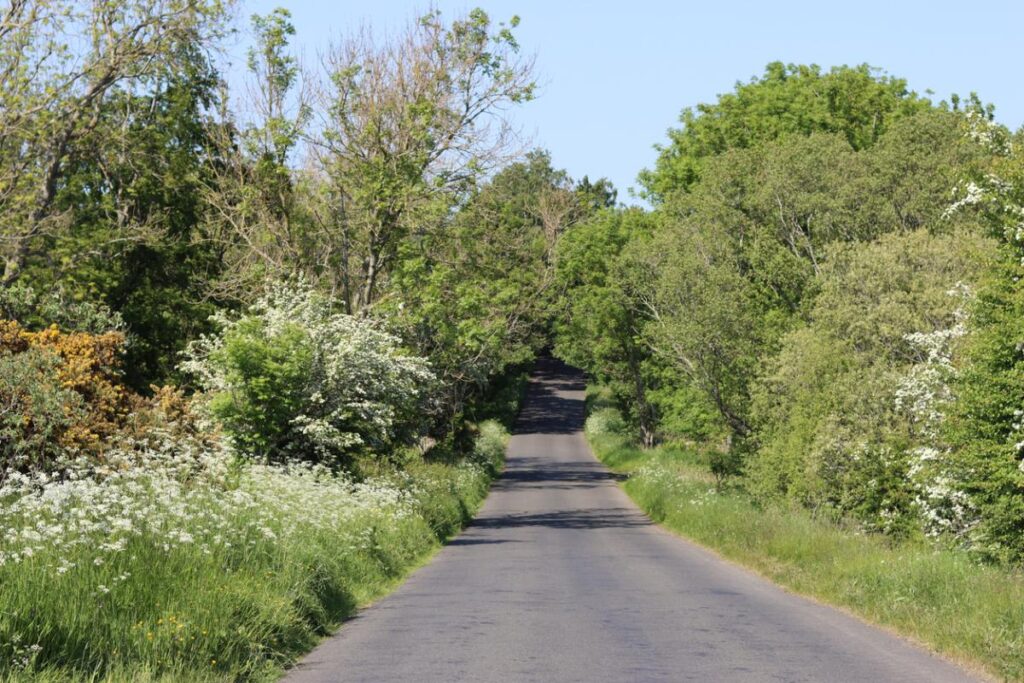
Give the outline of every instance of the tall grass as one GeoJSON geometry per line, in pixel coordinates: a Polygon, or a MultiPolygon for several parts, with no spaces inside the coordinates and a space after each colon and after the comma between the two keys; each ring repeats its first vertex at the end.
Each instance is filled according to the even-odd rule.
{"type": "Polygon", "coordinates": [[[472,517],[501,461],[507,433],[498,423],[483,424],[472,456],[457,464],[418,462],[360,483],[318,467],[238,465],[224,453],[149,452],[128,454],[100,470],[81,471],[59,481],[13,478],[0,489],[0,680],[212,681],[270,679],[362,604],[385,592],[472,517]]]}
{"type": "Polygon", "coordinates": [[[718,487],[704,457],[692,449],[665,447],[649,450],[640,449],[622,432],[587,433],[596,455],[613,469],[630,474],[624,489],[655,521],[758,572],[785,587],[847,609],[868,620],[892,628],[962,662],[974,664],[1005,680],[1024,680],[1024,578],[1018,569],[983,565],[965,553],[921,543],[894,544],[880,537],[860,533],[855,527],[813,517],[807,510],[758,505],[739,489],[718,487]]]}

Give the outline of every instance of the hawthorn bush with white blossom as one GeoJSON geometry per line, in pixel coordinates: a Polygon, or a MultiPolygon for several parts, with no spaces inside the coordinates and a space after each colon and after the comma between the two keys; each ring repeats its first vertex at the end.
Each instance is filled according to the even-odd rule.
{"type": "Polygon", "coordinates": [[[373,320],[334,312],[330,301],[305,284],[278,284],[237,319],[220,312],[215,318],[219,333],[202,337],[189,345],[183,369],[193,374],[206,394],[208,409],[223,425],[241,453],[276,460],[298,458],[333,463],[358,454],[389,454],[398,446],[412,444],[423,426],[434,378],[425,360],[402,352],[397,338],[386,333],[373,320]]]}

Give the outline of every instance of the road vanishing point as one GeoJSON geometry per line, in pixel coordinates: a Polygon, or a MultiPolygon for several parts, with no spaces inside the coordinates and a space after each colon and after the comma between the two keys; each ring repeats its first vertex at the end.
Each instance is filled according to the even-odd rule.
{"type": "Polygon", "coordinates": [[[942,682],[975,680],[967,672],[919,647],[839,611],[790,593],[653,524],[617,485],[615,476],[595,459],[583,436],[584,378],[576,370],[543,358],[532,378],[508,451],[507,467],[472,524],[394,592],[362,612],[298,663],[285,678],[286,683],[369,682],[490,682],[775,681],[942,682]]]}

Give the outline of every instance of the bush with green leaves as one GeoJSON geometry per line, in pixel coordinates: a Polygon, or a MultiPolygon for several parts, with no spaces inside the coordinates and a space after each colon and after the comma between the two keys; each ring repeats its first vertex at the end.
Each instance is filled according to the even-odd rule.
{"type": "Polygon", "coordinates": [[[1024,560],[1024,341],[1024,156],[1020,152],[1023,133],[1011,137],[1006,129],[978,115],[970,118],[969,136],[987,146],[994,158],[991,167],[960,184],[949,214],[980,210],[992,235],[999,241],[999,252],[982,279],[967,325],[968,331],[964,356],[952,388],[956,400],[942,429],[953,446],[954,473],[967,504],[976,512],[976,523],[966,535],[973,550],[987,558],[1017,562],[1024,560]]]}
{"type": "Polygon", "coordinates": [[[23,327],[34,330],[47,328],[54,324],[64,331],[84,332],[97,335],[113,331],[124,331],[126,326],[120,314],[104,305],[90,301],[74,299],[60,286],[44,290],[16,281],[11,285],[0,289],[0,311],[5,319],[18,321],[23,327]]]}
{"type": "Polygon", "coordinates": [[[64,434],[77,423],[85,423],[87,410],[83,398],[61,382],[59,357],[43,349],[28,349],[22,353],[0,353],[0,400],[4,406],[0,413],[0,482],[11,471],[27,471],[50,470],[69,455],[64,434]]]}
{"type": "Polygon", "coordinates": [[[591,413],[587,418],[585,426],[585,431],[589,434],[599,435],[614,434],[621,434],[625,432],[627,427],[621,413],[618,409],[611,407],[605,407],[597,410],[591,413]]]}
{"type": "Polygon", "coordinates": [[[964,284],[975,282],[994,248],[991,240],[971,234],[934,235],[922,229],[834,250],[807,325],[784,335],[781,350],[754,389],[753,412],[759,449],[748,464],[748,487],[763,497],[784,497],[814,509],[824,508],[859,519],[870,529],[905,535],[919,528],[937,533],[955,526],[951,510],[936,507],[957,492],[947,489],[949,449],[939,436],[937,426],[951,398],[948,389],[956,340],[963,335],[962,322],[971,289],[964,284]]]}
{"type": "Polygon", "coordinates": [[[369,319],[335,312],[328,300],[305,285],[277,285],[238,318],[216,317],[219,333],[202,337],[189,346],[183,368],[194,375],[207,396],[207,408],[223,425],[237,447],[243,454],[275,460],[292,458],[339,463],[358,455],[387,455],[400,445],[412,443],[419,434],[434,380],[425,360],[402,352],[398,340],[369,319]]]}

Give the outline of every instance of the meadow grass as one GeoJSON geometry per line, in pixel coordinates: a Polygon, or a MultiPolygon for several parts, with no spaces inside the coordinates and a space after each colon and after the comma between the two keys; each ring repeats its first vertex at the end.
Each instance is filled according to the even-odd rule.
{"type": "Polygon", "coordinates": [[[0,491],[0,681],[211,681],[272,680],[357,608],[387,592],[471,518],[499,467],[508,433],[499,423],[482,424],[473,454],[460,462],[450,464],[418,460],[360,483],[322,469],[299,466],[220,466],[216,457],[201,468],[172,466],[157,456],[98,478],[94,473],[71,481],[10,484],[0,491]]]}
{"type": "Polygon", "coordinates": [[[1024,577],[1018,569],[981,564],[964,551],[940,548],[924,541],[898,544],[878,536],[862,534],[853,526],[815,518],[807,510],[759,505],[740,489],[717,486],[702,455],[693,449],[677,447],[642,449],[621,433],[588,429],[588,438],[597,456],[613,470],[630,474],[623,487],[629,495],[654,520],[789,589],[844,608],[864,619],[890,628],[925,645],[946,656],[1005,680],[1024,680],[1024,577]]]}

